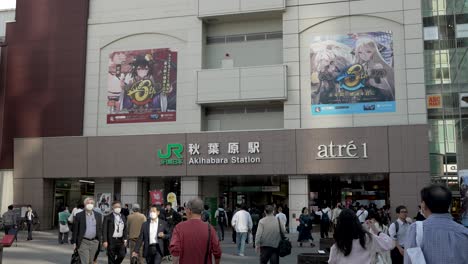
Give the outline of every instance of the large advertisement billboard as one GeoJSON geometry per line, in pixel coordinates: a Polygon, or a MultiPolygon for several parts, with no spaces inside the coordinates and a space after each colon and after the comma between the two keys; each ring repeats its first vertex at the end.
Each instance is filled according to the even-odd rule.
{"type": "Polygon", "coordinates": [[[367,33],[353,33],[345,35],[319,36],[315,37],[310,47],[311,83],[311,93],[312,115],[353,114],[395,112],[395,94],[393,39],[392,32],[369,32],[367,33]]]}
{"type": "Polygon", "coordinates": [[[122,123],[155,122],[176,121],[177,67],[177,52],[169,49],[149,49],[147,50],[117,51],[110,54],[109,59],[107,97],[107,105],[108,109],[107,118],[107,124],[122,123]]]}

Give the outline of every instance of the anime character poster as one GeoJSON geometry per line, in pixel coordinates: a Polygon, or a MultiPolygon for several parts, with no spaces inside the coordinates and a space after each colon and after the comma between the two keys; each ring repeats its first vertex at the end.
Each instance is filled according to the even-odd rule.
{"type": "Polygon", "coordinates": [[[119,51],[111,53],[109,57],[107,99],[107,105],[108,109],[107,120],[107,124],[124,123],[153,122],[176,121],[177,68],[177,52],[169,49],[149,49],[147,50],[119,51]]]}
{"type": "Polygon", "coordinates": [[[111,197],[111,193],[98,193],[97,198],[97,205],[101,212],[104,214],[110,213],[112,205],[111,197]]]}
{"type": "Polygon", "coordinates": [[[460,185],[460,194],[462,205],[461,220],[462,224],[466,227],[468,227],[468,170],[461,170],[459,171],[460,185]]]}
{"type": "Polygon", "coordinates": [[[345,35],[323,36],[315,37],[310,47],[311,81],[311,91],[312,115],[352,114],[387,112],[395,112],[395,86],[393,60],[393,37],[391,32],[370,32],[368,33],[354,33],[345,35]]]}

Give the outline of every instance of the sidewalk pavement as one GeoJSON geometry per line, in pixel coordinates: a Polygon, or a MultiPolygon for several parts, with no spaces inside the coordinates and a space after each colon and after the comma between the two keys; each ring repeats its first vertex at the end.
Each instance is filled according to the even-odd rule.
{"type": "MultiPolygon", "coordinates": [[[[9,248],[4,248],[3,257],[3,264],[69,264],[73,250],[72,245],[60,245],[57,241],[57,230],[32,232],[34,240],[30,241],[26,241],[27,233],[22,230],[18,235],[18,247],[14,246],[9,248]]],[[[255,252],[251,244],[246,245],[245,257],[236,256],[236,245],[230,240],[231,236],[231,232],[226,232],[225,236],[226,240],[221,242],[222,250],[223,254],[221,263],[226,264],[250,264],[259,263],[259,257],[255,252]]],[[[315,248],[311,248],[309,244],[305,244],[301,249],[296,242],[297,238],[297,234],[287,234],[293,246],[292,255],[280,259],[280,263],[285,263],[292,264],[297,262],[297,255],[301,253],[308,253],[317,252],[319,241],[319,237],[317,233],[313,233],[314,238],[315,248]]],[[[105,252],[101,252],[99,256],[98,263],[102,264],[107,263],[107,258],[105,252]]],[[[123,263],[130,264],[129,257],[127,256],[123,263]]],[[[170,262],[163,262],[166,264],[170,262]]]]}

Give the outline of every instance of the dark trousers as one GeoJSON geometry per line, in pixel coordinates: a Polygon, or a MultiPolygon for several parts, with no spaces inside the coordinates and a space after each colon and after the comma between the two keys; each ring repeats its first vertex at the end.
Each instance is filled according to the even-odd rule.
{"type": "Polygon", "coordinates": [[[58,240],[59,244],[68,244],[68,234],[69,234],[68,232],[64,233],[59,232],[58,235],[58,240]]]}
{"type": "Polygon", "coordinates": [[[236,243],[236,238],[237,234],[234,228],[232,228],[232,239],[233,243],[236,243]]]}
{"type": "Polygon", "coordinates": [[[279,252],[278,248],[268,247],[260,247],[260,264],[267,264],[268,262],[271,264],[279,264],[279,252]]]}
{"type": "Polygon", "coordinates": [[[5,235],[8,235],[9,230],[12,229],[13,229],[14,226],[12,225],[5,225],[4,228],[5,235]]]}
{"type": "Polygon", "coordinates": [[[109,264],[118,264],[122,263],[123,259],[125,258],[126,252],[126,247],[125,247],[123,239],[114,239],[113,237],[112,241],[109,241],[109,244],[107,249],[108,261],[109,264]]]}
{"type": "Polygon", "coordinates": [[[403,264],[404,262],[404,258],[399,251],[397,247],[395,247],[391,252],[391,254],[392,264],[403,264]]]}
{"type": "Polygon", "coordinates": [[[158,245],[150,245],[148,249],[148,255],[145,259],[147,264],[160,264],[162,261],[162,256],[160,248],[159,249],[158,245]]]}
{"type": "Polygon", "coordinates": [[[225,224],[221,223],[218,223],[219,228],[218,231],[218,237],[220,240],[224,240],[224,236],[225,232],[224,227],[225,229],[225,224]]]}
{"type": "Polygon", "coordinates": [[[26,223],[27,223],[28,235],[27,240],[32,240],[32,221],[27,220],[26,223]]]}
{"type": "Polygon", "coordinates": [[[328,222],[321,222],[320,224],[320,228],[321,238],[327,238],[330,236],[328,235],[329,227],[330,223],[328,222]]]}

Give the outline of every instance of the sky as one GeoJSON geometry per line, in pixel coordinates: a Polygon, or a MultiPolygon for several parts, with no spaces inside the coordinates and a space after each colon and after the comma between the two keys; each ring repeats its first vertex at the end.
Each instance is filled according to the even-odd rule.
{"type": "Polygon", "coordinates": [[[0,10],[2,9],[6,9],[15,8],[16,6],[16,0],[0,0],[0,10]]]}

